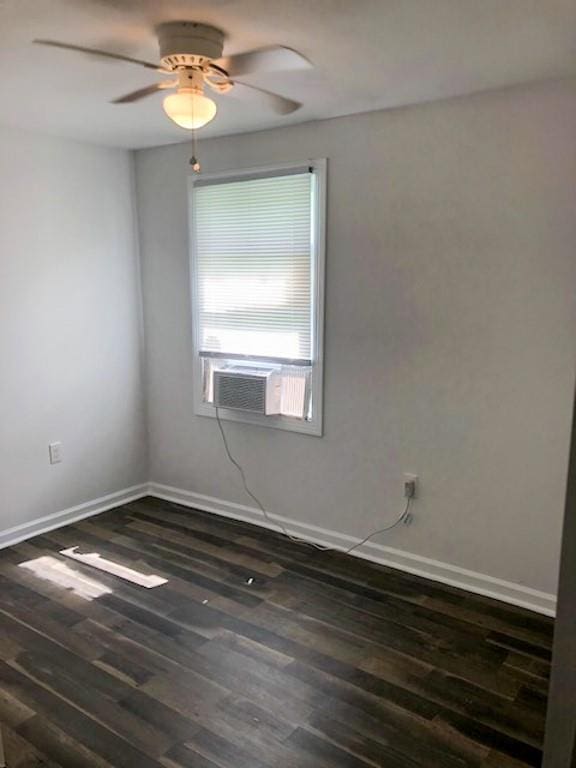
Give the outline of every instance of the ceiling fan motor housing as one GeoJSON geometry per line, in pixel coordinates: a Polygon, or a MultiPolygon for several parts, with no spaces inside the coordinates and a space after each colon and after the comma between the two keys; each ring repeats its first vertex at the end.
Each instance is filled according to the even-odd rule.
{"type": "Polygon", "coordinates": [[[166,69],[174,70],[180,67],[202,66],[214,59],[219,59],[222,55],[224,40],[224,33],[220,30],[211,26],[192,22],[168,22],[157,26],[157,32],[162,66],[166,69]]]}

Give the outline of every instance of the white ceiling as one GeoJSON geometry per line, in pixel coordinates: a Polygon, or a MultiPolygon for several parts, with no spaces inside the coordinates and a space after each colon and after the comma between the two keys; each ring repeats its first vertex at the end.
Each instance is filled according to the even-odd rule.
{"type": "Polygon", "coordinates": [[[0,0],[0,123],[29,128],[103,144],[135,148],[182,141],[186,134],[163,115],[160,94],[133,105],[111,105],[110,99],[155,81],[156,74],[135,66],[32,45],[32,38],[48,38],[109,50],[154,61],[159,58],[153,25],[165,20],[194,20],[220,26],[228,36],[224,52],[233,53],[278,43],[299,50],[315,64],[313,70],[253,77],[250,82],[303,102],[305,107],[288,117],[278,117],[230,95],[219,99],[219,112],[213,123],[202,131],[203,136],[228,134],[427,101],[535,80],[576,74],[576,0],[212,0],[201,2],[186,0],[0,0]]]}

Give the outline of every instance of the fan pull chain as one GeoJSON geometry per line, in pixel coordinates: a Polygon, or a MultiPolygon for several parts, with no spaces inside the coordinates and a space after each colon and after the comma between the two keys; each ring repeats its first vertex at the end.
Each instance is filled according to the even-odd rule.
{"type": "Polygon", "coordinates": [[[195,173],[201,173],[201,168],[200,163],[197,157],[197,140],[196,131],[192,129],[192,150],[193,154],[189,162],[192,168],[195,173]]]}
{"type": "MultiPolygon", "coordinates": [[[[194,128],[191,130],[192,136],[192,156],[189,162],[192,168],[195,173],[201,173],[201,168],[200,163],[197,157],[197,138],[196,131],[194,128]]],[[[194,124],[194,99],[192,98],[191,109],[192,117],[192,121],[194,124]]]]}

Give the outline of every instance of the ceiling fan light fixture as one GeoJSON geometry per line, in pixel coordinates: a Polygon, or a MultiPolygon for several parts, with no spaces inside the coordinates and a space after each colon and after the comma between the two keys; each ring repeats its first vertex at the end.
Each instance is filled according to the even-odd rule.
{"type": "Polygon", "coordinates": [[[208,124],[216,115],[217,107],[214,101],[193,89],[180,88],[177,92],[166,97],[163,102],[163,108],[167,116],[180,127],[189,130],[196,130],[208,124]]]}

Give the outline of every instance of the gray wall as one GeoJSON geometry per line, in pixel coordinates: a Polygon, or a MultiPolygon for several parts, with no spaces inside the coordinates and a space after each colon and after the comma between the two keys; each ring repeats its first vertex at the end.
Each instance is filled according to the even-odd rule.
{"type": "MultiPolygon", "coordinates": [[[[309,157],[329,157],[325,405],[325,436],[318,438],[230,423],[227,428],[231,446],[244,465],[255,491],[271,511],[351,535],[362,535],[394,518],[402,507],[402,471],[417,472],[422,479],[415,524],[380,539],[391,546],[549,592],[555,591],[570,426],[569,415],[575,374],[576,280],[576,203],[576,95],[573,81],[520,88],[416,107],[201,142],[200,155],[205,171],[240,168],[309,157]]],[[[191,147],[185,144],[137,152],[136,171],[144,281],[151,480],[240,503],[248,503],[235,472],[226,462],[215,421],[193,415],[186,178],[191,147]]]]}
{"type": "Polygon", "coordinates": [[[131,159],[128,153],[3,129],[0,140],[0,531],[96,498],[146,480],[147,470],[142,383],[140,309],[133,205],[131,159]],[[48,442],[61,440],[65,455],[62,465],[48,465],[48,442]]]}

